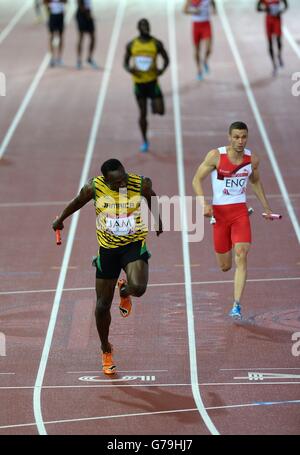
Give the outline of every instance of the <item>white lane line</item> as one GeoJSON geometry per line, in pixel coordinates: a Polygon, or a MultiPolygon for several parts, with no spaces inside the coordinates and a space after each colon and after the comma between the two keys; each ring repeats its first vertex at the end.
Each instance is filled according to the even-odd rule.
{"type": "Polygon", "coordinates": [[[257,368],[244,368],[226,369],[221,369],[218,371],[252,371],[269,370],[300,370],[300,368],[286,368],[288,367],[280,368],[282,367],[274,368],[269,368],[259,367],[257,368]]]}
{"type": "Polygon", "coordinates": [[[195,402],[199,412],[206,426],[212,435],[218,435],[219,433],[209,416],[206,410],[203,402],[198,384],[198,374],[194,320],[192,291],[190,261],[189,246],[187,223],[187,211],[185,193],[185,182],[183,154],[182,135],[181,116],[179,96],[178,69],[177,59],[176,38],[174,0],[168,0],[167,4],[168,22],[169,41],[171,61],[172,96],[173,102],[176,149],[176,155],[181,217],[182,228],[181,232],[183,256],[185,284],[185,294],[187,315],[188,331],[189,355],[192,391],[195,402]]]}
{"type": "MultiPolygon", "coordinates": [[[[133,373],[137,374],[145,372],[151,373],[154,372],[168,372],[168,370],[151,370],[153,369],[145,370],[119,370],[118,368],[118,373],[133,373]]],[[[99,368],[98,370],[88,371],[68,371],[67,374],[80,374],[95,373],[99,373],[99,368]]]]}
{"type": "MultiPolygon", "coordinates": [[[[0,295],[17,295],[41,293],[51,293],[56,292],[56,289],[47,289],[43,290],[30,290],[8,291],[1,291],[0,295]]],[[[300,277],[279,277],[277,278],[273,278],[251,279],[247,279],[247,283],[267,282],[288,281],[299,281],[300,277]]],[[[234,280],[221,280],[217,281],[197,281],[191,282],[192,286],[201,285],[229,284],[232,284],[234,280]]],[[[146,287],[152,287],[179,286],[183,286],[186,284],[183,282],[173,282],[168,283],[151,283],[146,287]]],[[[81,288],[65,288],[61,291],[66,292],[95,291],[95,287],[83,287],[81,288]]]]}
{"type": "Polygon", "coordinates": [[[300,48],[296,41],[293,37],[292,35],[286,26],[283,26],[283,30],[284,34],[290,45],[300,60],[300,48]]]}
{"type": "MultiPolygon", "coordinates": [[[[66,205],[69,201],[38,201],[36,202],[14,202],[0,203],[0,208],[12,208],[33,207],[37,207],[42,206],[40,207],[53,206],[58,206],[56,205],[62,206],[66,205]]],[[[282,195],[280,194],[267,194],[268,199],[272,198],[277,199],[277,198],[282,199],[282,195]]],[[[300,193],[290,193],[290,197],[294,198],[298,198],[300,197],[300,193]]],[[[252,199],[257,200],[256,196],[251,194],[246,198],[248,199],[252,199]]]]}
{"type": "MultiPolygon", "coordinates": [[[[203,387],[212,387],[216,386],[218,387],[238,385],[260,385],[264,386],[269,385],[291,385],[295,384],[299,385],[300,381],[296,381],[291,379],[290,381],[272,381],[268,382],[260,381],[236,382],[199,383],[196,385],[203,387]]],[[[105,388],[113,388],[117,386],[115,382],[112,378],[111,380],[107,379],[107,381],[112,381],[108,384],[97,384],[77,385],[68,385],[42,386],[39,388],[43,390],[62,389],[82,389],[105,388]]],[[[155,384],[151,383],[127,384],[123,384],[117,383],[118,388],[138,387],[142,387],[146,388],[151,387],[160,387],[158,388],[167,387],[189,387],[192,385],[189,383],[175,384],[157,383],[155,384]]],[[[0,390],[30,390],[35,388],[35,386],[1,386],[0,390]]]]}
{"type": "MultiPolygon", "coordinates": [[[[41,408],[41,388],[43,381],[52,341],[63,289],[74,241],[79,218],[79,210],[72,217],[65,250],[60,274],[55,295],[45,342],[35,384],[33,400],[34,408],[34,414],[39,434],[47,434],[42,415],[41,408]]],[[[79,185],[78,190],[86,183],[95,147],[98,131],[102,116],[104,104],[107,92],[120,32],[126,7],[126,0],[120,0],[118,6],[110,41],[105,64],[106,71],[104,73],[101,86],[98,97],[85,158],[79,185]]]]}
{"type": "Polygon", "coordinates": [[[9,23],[2,31],[0,34],[0,45],[4,41],[19,21],[22,17],[27,11],[28,9],[32,7],[32,0],[28,0],[28,1],[23,4],[23,5],[17,12],[13,17],[9,23]]]}
{"type": "Polygon", "coordinates": [[[285,203],[287,210],[298,240],[300,244],[300,226],[292,204],[277,161],[275,154],[270,141],[261,115],[248,79],[237,45],[228,20],[222,0],[216,0],[219,16],[221,20],[224,31],[228,41],[238,69],[250,105],[258,127],[276,179],[285,203]]]}
{"type": "MultiPolygon", "coordinates": [[[[99,420],[105,420],[119,418],[139,417],[156,415],[171,414],[193,412],[197,412],[199,408],[189,408],[187,409],[182,409],[159,411],[146,412],[115,415],[105,416],[87,417],[72,419],[57,420],[49,421],[45,422],[45,424],[61,424],[83,422],[99,420]]],[[[296,404],[300,403],[300,400],[284,400],[282,401],[258,402],[252,403],[229,405],[207,407],[206,410],[211,410],[230,409],[250,407],[263,406],[277,405],[288,404],[296,404]]],[[[20,424],[0,426],[0,429],[16,428],[23,427],[35,426],[35,423],[28,423],[24,424],[20,424]]]]}
{"type": "Polygon", "coordinates": [[[25,202],[5,203],[0,203],[0,208],[14,208],[33,207],[37,207],[42,206],[40,207],[55,206],[59,205],[63,206],[65,205],[70,201],[47,201],[43,202],[41,201],[39,202],[25,202]]]}
{"type": "MultiPolygon", "coordinates": [[[[42,62],[22,102],[0,146],[0,160],[4,155],[11,140],[25,112],[45,72],[49,64],[51,56],[49,52],[47,52],[44,57],[42,62]]],[[[66,23],[68,24],[72,18],[75,8],[73,2],[70,8],[66,17],[66,23]]]]}

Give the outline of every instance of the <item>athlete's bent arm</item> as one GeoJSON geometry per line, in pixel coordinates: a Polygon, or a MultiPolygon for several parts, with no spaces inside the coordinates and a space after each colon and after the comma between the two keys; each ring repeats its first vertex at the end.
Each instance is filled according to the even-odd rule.
{"type": "Polygon", "coordinates": [[[280,14],[285,13],[288,8],[288,1],[286,0],[282,0],[282,1],[284,5],[284,8],[281,12],[280,10],[280,14]]]}
{"type": "Polygon", "coordinates": [[[264,5],[263,0],[259,0],[257,3],[257,11],[262,12],[266,12],[267,10],[265,4],[264,5]]]}
{"type": "MultiPolygon", "coordinates": [[[[263,186],[260,179],[259,170],[258,172],[259,160],[257,156],[258,155],[252,154],[252,172],[249,179],[252,186],[252,188],[255,194],[262,205],[265,213],[267,213],[269,216],[272,212],[266,197],[263,186]]],[[[268,216],[265,218],[269,218],[268,216]]]]}
{"type": "MultiPolygon", "coordinates": [[[[218,163],[219,159],[219,154],[218,150],[214,149],[209,152],[206,156],[204,160],[198,168],[192,182],[193,187],[196,195],[204,197],[204,193],[203,189],[202,182],[213,170],[217,168],[218,163]]],[[[204,216],[209,217],[213,215],[213,212],[211,204],[209,204],[204,200],[204,216]]]]}
{"type": "Polygon", "coordinates": [[[131,50],[132,42],[131,42],[127,44],[124,58],[124,62],[123,65],[125,70],[131,74],[133,74],[136,72],[134,68],[130,66],[131,52],[131,50]]]}
{"type": "Polygon", "coordinates": [[[169,64],[169,57],[167,52],[164,47],[163,43],[160,41],[156,40],[158,52],[158,54],[162,56],[163,60],[163,67],[157,71],[157,75],[159,76],[163,74],[168,66],[169,64]]]}
{"type": "Polygon", "coordinates": [[[52,226],[54,230],[61,230],[64,228],[63,221],[68,217],[80,209],[92,199],[94,198],[94,190],[91,179],[87,184],[83,186],[79,193],[65,208],[59,217],[53,222],[52,226]]]}
{"type": "Polygon", "coordinates": [[[150,178],[145,178],[143,179],[141,195],[146,199],[149,210],[153,215],[155,223],[157,236],[159,236],[162,232],[163,234],[163,228],[161,218],[160,216],[158,203],[156,195],[152,188],[152,182],[150,178]]]}

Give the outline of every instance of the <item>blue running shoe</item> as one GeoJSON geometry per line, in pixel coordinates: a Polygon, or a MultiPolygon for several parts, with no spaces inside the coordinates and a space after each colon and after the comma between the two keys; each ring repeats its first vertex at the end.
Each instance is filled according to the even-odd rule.
{"type": "Polygon", "coordinates": [[[204,63],[204,72],[208,74],[210,71],[209,67],[207,63],[204,63]]]}
{"type": "Polygon", "coordinates": [[[202,81],[204,78],[202,71],[201,73],[200,71],[197,75],[197,80],[202,81]]]}
{"type": "Polygon", "coordinates": [[[99,67],[95,61],[91,58],[89,58],[88,57],[87,62],[93,69],[98,70],[99,68],[99,67]]]}
{"type": "Polygon", "coordinates": [[[140,147],[140,149],[139,147],[140,152],[144,153],[148,152],[149,148],[149,144],[148,142],[144,142],[140,147]]]}
{"type": "Polygon", "coordinates": [[[232,309],[230,310],[229,315],[231,317],[234,319],[237,319],[241,320],[242,318],[241,312],[241,308],[240,305],[234,305],[232,309]]]}

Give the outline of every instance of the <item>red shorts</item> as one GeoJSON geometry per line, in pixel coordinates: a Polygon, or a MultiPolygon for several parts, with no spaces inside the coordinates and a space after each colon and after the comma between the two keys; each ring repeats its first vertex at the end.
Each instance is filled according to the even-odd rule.
{"type": "Polygon", "coordinates": [[[280,36],[282,35],[281,24],[281,18],[268,15],[266,17],[266,30],[268,38],[270,38],[274,35],[276,36],[280,36]]]}
{"type": "Polygon", "coordinates": [[[200,40],[204,40],[208,39],[212,37],[212,32],[211,25],[209,21],[204,21],[206,22],[193,22],[193,37],[194,43],[197,47],[199,44],[200,40]]]}
{"type": "Polygon", "coordinates": [[[251,230],[248,211],[247,207],[245,203],[236,203],[238,204],[220,205],[213,205],[213,212],[216,222],[213,226],[214,244],[216,253],[224,254],[232,249],[232,246],[238,243],[251,243],[251,230]]]}

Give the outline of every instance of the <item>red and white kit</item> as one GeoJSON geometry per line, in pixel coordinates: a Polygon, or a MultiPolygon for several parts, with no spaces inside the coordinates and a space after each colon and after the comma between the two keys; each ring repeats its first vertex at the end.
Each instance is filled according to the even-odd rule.
{"type": "Polygon", "coordinates": [[[216,222],[213,227],[214,231],[214,244],[216,253],[225,253],[231,250],[232,246],[237,243],[251,243],[251,230],[246,202],[246,191],[249,178],[252,172],[251,157],[251,151],[247,149],[244,150],[243,162],[239,165],[233,164],[229,159],[226,146],[218,149],[220,156],[218,167],[211,173],[211,177],[213,192],[213,212],[216,222]]]}
{"type": "Polygon", "coordinates": [[[268,38],[270,38],[274,35],[277,36],[281,36],[282,32],[281,27],[281,17],[279,13],[281,9],[281,0],[264,0],[264,2],[263,2],[268,9],[266,17],[266,30],[268,38]]]}
{"type": "Polygon", "coordinates": [[[192,17],[193,25],[193,36],[194,43],[197,47],[200,41],[201,40],[205,40],[211,38],[212,34],[211,26],[210,21],[210,14],[211,0],[195,0],[191,3],[194,10],[195,8],[195,12],[192,17]]]}

